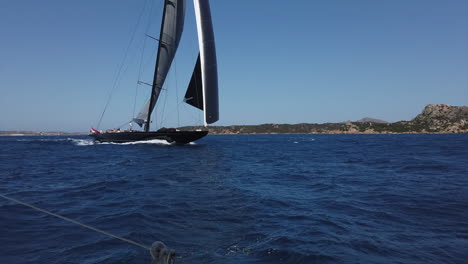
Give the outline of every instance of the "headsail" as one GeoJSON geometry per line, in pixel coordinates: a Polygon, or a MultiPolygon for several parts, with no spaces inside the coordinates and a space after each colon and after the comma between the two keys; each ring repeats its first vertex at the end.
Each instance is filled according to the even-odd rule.
{"type": "Polygon", "coordinates": [[[148,131],[152,112],[154,108],[166,78],[172,62],[179,44],[184,25],[185,11],[185,0],[165,0],[163,16],[160,34],[154,77],[152,87],[152,92],[150,98],[134,120],[140,126],[146,123],[145,130],[148,131]]]}
{"type": "Polygon", "coordinates": [[[196,64],[188,87],[186,93],[184,97],[184,102],[193,106],[201,110],[204,110],[203,104],[204,104],[203,96],[201,71],[200,56],[198,56],[196,64]]]}
{"type": "MultiPolygon", "coordinates": [[[[203,98],[201,102],[203,106],[204,113],[205,125],[216,122],[219,118],[218,93],[217,61],[216,56],[214,35],[209,4],[208,0],[194,0],[195,11],[196,17],[199,42],[200,54],[185,98],[185,101],[193,105],[190,100],[190,94],[198,94],[189,91],[193,88],[193,80],[194,76],[197,76],[197,71],[201,72],[201,81],[203,98]]],[[[193,106],[200,108],[197,104],[193,106]]]]}

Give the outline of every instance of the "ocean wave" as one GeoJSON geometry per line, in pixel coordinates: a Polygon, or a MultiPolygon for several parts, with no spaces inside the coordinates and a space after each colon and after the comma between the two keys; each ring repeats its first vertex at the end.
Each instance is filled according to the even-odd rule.
{"type": "Polygon", "coordinates": [[[252,255],[260,258],[263,262],[268,261],[271,263],[278,263],[280,260],[280,263],[337,263],[338,259],[334,256],[323,254],[318,252],[314,254],[315,253],[304,254],[306,253],[301,253],[290,250],[277,249],[273,248],[269,248],[258,252],[252,253],[252,255]]]}
{"type": "MultiPolygon", "coordinates": [[[[77,146],[81,146],[102,145],[121,145],[119,146],[126,145],[138,145],[142,144],[163,145],[174,145],[174,143],[167,142],[166,140],[155,139],[151,140],[142,141],[128,142],[121,143],[111,142],[98,142],[91,139],[76,139],[70,138],[66,140],[68,140],[77,146]]],[[[189,145],[193,145],[195,144],[191,144],[189,145]]]]}
{"type": "Polygon", "coordinates": [[[175,143],[170,143],[165,140],[155,139],[151,140],[141,141],[130,142],[120,143],[99,143],[102,144],[107,144],[124,145],[131,145],[144,144],[148,144],[165,145],[172,145],[175,143]]]}
{"type": "Polygon", "coordinates": [[[78,139],[68,138],[67,140],[73,143],[74,145],[79,146],[86,146],[95,145],[95,142],[93,140],[89,139],[78,139]]]}
{"type": "MultiPolygon", "coordinates": [[[[135,145],[144,144],[165,145],[174,145],[174,143],[167,142],[166,140],[155,139],[151,140],[140,141],[120,143],[110,142],[98,142],[92,139],[68,138],[29,138],[27,139],[17,139],[16,142],[23,142],[52,143],[64,144],[71,143],[76,146],[81,146],[104,145],[135,145]]],[[[192,142],[186,145],[196,145],[196,143],[192,142]]]]}

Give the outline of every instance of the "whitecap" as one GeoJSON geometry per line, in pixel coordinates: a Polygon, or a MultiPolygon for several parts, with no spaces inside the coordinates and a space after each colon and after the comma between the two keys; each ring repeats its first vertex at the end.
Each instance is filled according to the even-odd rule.
{"type": "Polygon", "coordinates": [[[145,144],[149,144],[166,145],[171,145],[174,143],[170,143],[165,140],[158,139],[154,139],[152,140],[139,141],[120,143],[109,142],[97,143],[100,144],[104,144],[121,145],[128,145],[145,144]]]}
{"type": "Polygon", "coordinates": [[[71,142],[77,146],[86,146],[93,145],[95,144],[94,140],[90,139],[79,139],[67,138],[67,140],[71,142]]]}

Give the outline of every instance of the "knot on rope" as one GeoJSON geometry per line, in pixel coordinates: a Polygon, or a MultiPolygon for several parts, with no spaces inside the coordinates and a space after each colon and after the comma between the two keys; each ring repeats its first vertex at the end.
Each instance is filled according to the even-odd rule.
{"type": "Polygon", "coordinates": [[[168,249],[166,245],[162,242],[161,241],[157,241],[152,244],[150,251],[151,257],[152,255],[152,260],[151,264],[173,264],[175,260],[175,255],[176,257],[175,251],[168,249]]]}

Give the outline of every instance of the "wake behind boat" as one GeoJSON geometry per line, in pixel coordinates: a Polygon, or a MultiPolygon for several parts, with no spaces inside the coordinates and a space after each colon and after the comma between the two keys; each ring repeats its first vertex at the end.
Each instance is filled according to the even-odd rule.
{"type": "MultiPolygon", "coordinates": [[[[165,81],[178,47],[184,26],[185,14],[185,0],[165,0],[160,35],[158,40],[158,49],[152,85],[151,95],[136,117],[132,118],[131,125],[135,123],[144,128],[144,131],[126,130],[113,130],[101,132],[93,128],[89,136],[100,142],[110,142],[121,143],[159,139],[181,144],[185,144],[199,139],[207,135],[209,131],[182,131],[172,128],[163,128],[156,131],[150,131],[151,116],[157,102],[165,81]]],[[[219,117],[218,94],[217,61],[216,57],[215,44],[210,8],[208,0],[194,0],[194,4],[199,44],[199,54],[184,98],[184,102],[204,112],[204,126],[218,121],[219,117]]]]}

